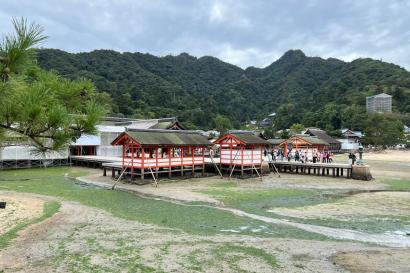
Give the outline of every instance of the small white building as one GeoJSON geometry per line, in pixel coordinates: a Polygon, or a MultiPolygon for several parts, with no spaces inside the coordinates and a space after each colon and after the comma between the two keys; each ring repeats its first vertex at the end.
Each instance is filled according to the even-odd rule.
{"type": "Polygon", "coordinates": [[[341,144],[341,149],[342,151],[346,151],[357,150],[361,141],[361,138],[364,136],[362,132],[358,131],[353,131],[349,129],[341,129],[342,134],[344,138],[337,139],[341,144]]]}

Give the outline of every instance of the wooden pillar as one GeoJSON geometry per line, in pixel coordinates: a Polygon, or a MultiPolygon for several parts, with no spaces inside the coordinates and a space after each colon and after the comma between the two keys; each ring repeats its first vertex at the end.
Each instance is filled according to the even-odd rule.
{"type": "Polygon", "coordinates": [[[264,146],[260,145],[260,161],[261,159],[260,163],[261,162],[259,166],[260,168],[260,174],[262,177],[263,173],[262,165],[263,157],[263,147],[264,146]]]}
{"type": "Polygon", "coordinates": [[[195,159],[194,161],[195,157],[195,153],[194,155],[196,149],[194,148],[196,147],[190,147],[192,154],[192,174],[194,177],[195,167],[195,159]]]}
{"type": "Polygon", "coordinates": [[[253,172],[254,172],[253,168],[254,164],[254,145],[252,145],[251,148],[251,174],[253,177],[253,172]]]}
{"type": "Polygon", "coordinates": [[[103,176],[106,176],[106,168],[104,166],[103,171],[103,176]]]}
{"type": "Polygon", "coordinates": [[[244,151],[244,147],[245,146],[241,145],[241,177],[243,177],[244,173],[244,153],[245,149],[244,151]]]}
{"type": "Polygon", "coordinates": [[[112,178],[115,178],[115,170],[113,167],[111,170],[112,172],[112,176],[111,174],[112,178]]]}
{"type": "Polygon", "coordinates": [[[233,164],[232,159],[233,161],[232,152],[233,154],[232,145],[232,141],[234,140],[230,139],[229,150],[230,148],[230,159],[229,161],[230,165],[229,163],[230,168],[229,169],[231,170],[233,166],[233,164]]]}
{"type": "Polygon", "coordinates": [[[340,169],[341,173],[342,178],[343,176],[344,169],[342,168],[340,169]]]}
{"type": "Polygon", "coordinates": [[[134,177],[133,178],[134,166],[134,152],[135,148],[132,144],[131,149],[131,181],[132,181],[134,177]]]}
{"type": "Polygon", "coordinates": [[[202,176],[206,175],[205,174],[205,161],[204,159],[205,147],[202,147],[202,176]]]}
{"type": "Polygon", "coordinates": [[[125,164],[125,142],[122,146],[122,165],[124,168],[125,164]]]}
{"type": "Polygon", "coordinates": [[[173,152],[171,147],[168,147],[168,155],[169,159],[168,172],[168,177],[171,178],[171,170],[172,166],[171,168],[172,164],[171,165],[172,158],[172,154],[173,152]]]}
{"type": "Polygon", "coordinates": [[[143,147],[140,148],[142,149],[141,156],[141,180],[144,180],[145,176],[144,172],[145,170],[144,171],[145,165],[145,148],[143,147]]]}
{"type": "Polygon", "coordinates": [[[156,159],[156,179],[158,179],[159,164],[158,159],[158,151],[159,147],[156,147],[155,153],[156,159]]]}
{"type": "Polygon", "coordinates": [[[184,168],[183,163],[184,165],[183,161],[184,153],[184,147],[181,147],[181,154],[180,152],[181,160],[181,176],[185,175],[184,174],[184,168]]]}

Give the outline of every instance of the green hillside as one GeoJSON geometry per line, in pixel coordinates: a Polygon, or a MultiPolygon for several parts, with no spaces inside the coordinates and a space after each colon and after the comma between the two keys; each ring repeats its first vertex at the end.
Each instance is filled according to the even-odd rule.
{"type": "Polygon", "coordinates": [[[318,126],[330,131],[343,127],[349,127],[353,129],[364,129],[366,117],[365,97],[376,93],[385,92],[393,95],[393,109],[396,117],[408,124],[410,109],[410,72],[396,65],[370,59],[360,59],[350,62],[345,62],[331,58],[307,57],[301,50],[290,50],[279,59],[265,68],[257,68],[251,67],[244,70],[238,67],[209,56],[197,58],[184,53],[177,56],[157,57],[149,54],[133,53],[121,53],[109,50],[97,50],[87,53],[73,54],[53,49],[40,49],[38,53],[38,64],[45,69],[52,69],[69,78],[87,77],[93,80],[100,91],[109,93],[112,97],[112,114],[141,118],[176,116],[189,127],[209,129],[214,126],[213,121],[217,115],[226,115],[232,122],[233,126],[239,128],[244,122],[255,119],[262,119],[272,112],[277,112],[276,129],[288,128],[292,123],[301,123],[306,126],[318,126]]]}

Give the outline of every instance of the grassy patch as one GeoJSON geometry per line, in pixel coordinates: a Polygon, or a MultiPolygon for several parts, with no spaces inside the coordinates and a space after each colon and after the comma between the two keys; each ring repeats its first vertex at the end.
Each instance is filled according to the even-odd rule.
{"type": "Polygon", "coordinates": [[[224,233],[220,230],[233,230],[237,233],[255,236],[268,236],[291,237],[307,239],[325,239],[326,237],[287,226],[275,225],[268,225],[264,222],[237,216],[227,212],[212,208],[179,205],[163,201],[144,198],[125,192],[85,186],[74,179],[69,178],[64,174],[79,175],[75,170],[67,168],[50,168],[44,169],[9,171],[0,173],[0,189],[11,190],[22,192],[30,192],[45,195],[61,197],[66,200],[77,201],[85,205],[103,209],[111,213],[115,216],[131,220],[137,220],[144,223],[154,224],[159,226],[182,230],[189,233],[202,235],[224,233]],[[17,180],[21,177],[30,177],[34,173],[42,179],[26,180],[17,180]],[[257,230],[262,224],[269,227],[260,232],[251,232],[257,230]],[[11,181],[5,181],[9,178],[15,178],[11,181]],[[250,227],[242,230],[243,226],[250,227]],[[52,174],[48,177],[48,171],[52,174]]]}
{"type": "Polygon", "coordinates": [[[385,180],[381,183],[387,184],[389,189],[393,190],[404,191],[410,191],[410,180],[385,180]]]}
{"type": "Polygon", "coordinates": [[[55,201],[51,202],[47,202],[44,204],[43,211],[42,215],[40,217],[26,221],[20,223],[2,235],[0,237],[0,249],[7,247],[11,240],[12,240],[17,237],[19,231],[20,231],[33,224],[35,224],[41,222],[55,214],[59,209],[60,207],[60,203],[59,203],[55,201]]]}
{"type": "MultiPolygon", "coordinates": [[[[265,189],[231,188],[210,188],[199,192],[207,194],[218,200],[224,202],[225,206],[235,208],[255,214],[290,220],[296,222],[323,226],[356,230],[379,233],[382,232],[399,230],[408,228],[410,221],[410,217],[392,217],[385,215],[366,217],[353,217],[348,221],[328,218],[318,219],[306,219],[280,215],[266,211],[270,208],[278,207],[299,208],[312,205],[339,201],[345,197],[345,191],[338,191],[336,190],[328,191],[298,189],[265,189]]],[[[410,190],[410,182],[401,180],[391,180],[387,182],[393,190],[410,190]]]]}
{"type": "MultiPolygon", "coordinates": [[[[227,206],[243,210],[252,213],[256,213],[260,215],[272,216],[273,215],[265,210],[275,207],[297,207],[317,204],[327,202],[335,201],[338,198],[329,198],[328,191],[322,191],[314,189],[254,189],[242,188],[244,189],[236,188],[211,188],[206,190],[200,190],[200,192],[211,196],[216,199],[222,201],[227,206]]],[[[336,191],[332,191],[333,194],[336,191]]]]}
{"type": "Polygon", "coordinates": [[[383,215],[379,216],[365,217],[356,216],[358,217],[353,217],[347,221],[348,220],[329,219],[331,218],[319,219],[305,219],[289,217],[283,217],[292,221],[315,225],[317,225],[335,228],[342,229],[347,229],[360,231],[374,233],[383,233],[389,231],[395,231],[399,230],[408,229],[410,225],[410,217],[391,217],[383,215]]]}
{"type": "Polygon", "coordinates": [[[250,272],[239,267],[239,261],[246,259],[254,260],[258,258],[264,262],[272,270],[277,267],[277,263],[276,258],[262,249],[257,248],[240,244],[229,243],[217,244],[210,242],[204,241],[202,242],[210,245],[193,251],[188,255],[186,256],[188,269],[192,270],[194,272],[203,272],[205,268],[215,268],[222,269],[221,265],[228,267],[234,272],[250,272]],[[210,253],[210,257],[206,255],[210,253]]]}
{"type": "Polygon", "coordinates": [[[5,170],[0,172],[0,186],[2,181],[28,180],[48,179],[52,178],[56,178],[64,176],[75,177],[86,176],[90,172],[85,169],[66,167],[49,167],[47,168],[39,168],[16,170],[5,170]]]}
{"type": "MultiPolygon", "coordinates": [[[[233,244],[224,244],[223,246],[216,248],[215,252],[218,257],[219,255],[222,259],[220,260],[225,260],[226,258],[226,254],[229,253],[239,253],[247,255],[245,256],[256,257],[260,258],[264,261],[273,269],[273,268],[277,267],[277,262],[275,257],[269,254],[265,251],[261,249],[253,247],[233,244]]],[[[239,257],[231,256],[231,258],[228,258],[227,262],[233,265],[236,265],[239,257]]],[[[238,268],[237,267],[238,271],[236,272],[238,272],[242,271],[238,268]]]]}
{"type": "Polygon", "coordinates": [[[212,183],[212,187],[221,188],[231,188],[238,187],[238,183],[229,181],[230,182],[220,182],[213,184],[212,183]]]}

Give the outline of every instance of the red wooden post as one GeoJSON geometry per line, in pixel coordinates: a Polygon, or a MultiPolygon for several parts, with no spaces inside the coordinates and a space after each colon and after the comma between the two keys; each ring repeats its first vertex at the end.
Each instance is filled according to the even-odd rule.
{"type": "Polygon", "coordinates": [[[192,165],[194,165],[195,159],[195,154],[194,156],[195,151],[195,147],[191,147],[192,153],[192,165]]]}
{"type": "Polygon", "coordinates": [[[145,166],[144,162],[145,164],[145,149],[146,148],[142,147],[141,160],[141,168],[144,169],[144,164],[145,166]]]}
{"type": "Polygon", "coordinates": [[[181,154],[180,152],[181,160],[181,166],[183,166],[184,162],[183,163],[184,152],[184,148],[182,145],[181,150],[181,154]]]}
{"type": "Polygon", "coordinates": [[[241,145],[241,166],[245,165],[244,164],[244,145],[241,145]]]}
{"type": "Polygon", "coordinates": [[[169,168],[171,168],[171,160],[172,154],[171,153],[171,149],[172,148],[168,147],[168,151],[169,163],[169,168]]]}
{"type": "Polygon", "coordinates": [[[229,147],[230,151],[230,165],[232,165],[233,164],[232,159],[232,145],[233,139],[230,139],[229,147]]]}
{"type": "Polygon", "coordinates": [[[131,149],[131,164],[133,170],[134,164],[134,147],[132,144],[131,149]]]}
{"type": "Polygon", "coordinates": [[[125,142],[122,146],[122,165],[124,168],[125,162],[125,142]]]}
{"type": "Polygon", "coordinates": [[[251,148],[252,149],[251,152],[251,163],[253,167],[254,164],[254,145],[252,145],[251,148]]]}
{"type": "Polygon", "coordinates": [[[156,167],[157,169],[159,164],[158,163],[158,149],[160,148],[156,147],[156,167]]]}

